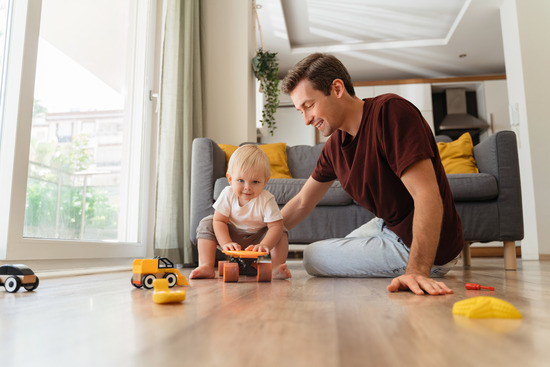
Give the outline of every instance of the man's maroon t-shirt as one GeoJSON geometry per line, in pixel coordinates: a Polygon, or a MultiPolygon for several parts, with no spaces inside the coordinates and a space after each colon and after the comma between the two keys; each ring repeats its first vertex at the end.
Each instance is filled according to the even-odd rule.
{"type": "Polygon", "coordinates": [[[418,110],[409,102],[394,94],[387,94],[365,100],[362,121],[358,132],[355,138],[340,130],[335,131],[325,144],[312,176],[317,181],[326,182],[338,179],[344,189],[356,202],[384,220],[389,229],[398,235],[407,246],[411,247],[414,206],[413,200],[400,178],[405,170],[414,163],[424,159],[431,159],[435,172],[443,202],[444,212],[439,244],[434,264],[439,265],[447,263],[458,255],[462,249],[464,242],[461,222],[455,207],[450,187],[443,168],[432,131],[418,110]]]}

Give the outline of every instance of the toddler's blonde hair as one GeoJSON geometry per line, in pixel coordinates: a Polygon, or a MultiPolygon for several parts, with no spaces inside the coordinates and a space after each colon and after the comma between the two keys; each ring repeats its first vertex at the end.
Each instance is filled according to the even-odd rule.
{"type": "Polygon", "coordinates": [[[269,160],[266,154],[259,146],[252,144],[247,144],[238,148],[231,156],[229,160],[227,172],[230,174],[234,174],[234,169],[240,169],[241,173],[246,174],[262,170],[264,173],[266,180],[270,178],[271,172],[269,160]]]}

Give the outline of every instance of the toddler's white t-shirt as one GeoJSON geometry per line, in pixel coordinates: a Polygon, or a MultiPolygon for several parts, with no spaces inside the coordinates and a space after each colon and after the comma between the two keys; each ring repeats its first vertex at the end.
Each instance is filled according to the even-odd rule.
{"type": "Polygon", "coordinates": [[[264,189],[258,197],[251,200],[242,207],[239,204],[238,197],[233,191],[230,185],[223,190],[213,206],[216,211],[229,218],[229,222],[239,228],[248,232],[255,232],[266,226],[266,223],[277,221],[283,218],[278,206],[273,195],[264,189]]]}

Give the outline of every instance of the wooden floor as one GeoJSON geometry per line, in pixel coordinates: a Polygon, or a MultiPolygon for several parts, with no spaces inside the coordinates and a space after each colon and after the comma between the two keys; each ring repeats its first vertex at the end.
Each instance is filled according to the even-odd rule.
{"type": "MultiPolygon", "coordinates": [[[[416,296],[408,292],[390,294],[386,290],[389,279],[343,279],[315,278],[307,275],[300,261],[292,261],[288,264],[293,274],[292,280],[258,284],[251,280],[227,285],[220,280],[195,280],[186,288],[187,298],[182,305],[159,305],[152,302],[152,291],[137,289],[130,285],[131,272],[121,272],[49,279],[43,279],[35,292],[20,291],[12,295],[0,289],[0,366],[314,366],[500,366],[550,366],[550,261],[519,261],[519,271],[503,271],[502,259],[474,259],[472,269],[465,271],[459,265],[448,274],[446,281],[456,294],[444,296],[416,296]],[[451,310],[456,301],[479,295],[490,295],[509,301],[519,309],[525,318],[519,320],[493,319],[476,320],[453,316],[451,310]],[[464,290],[465,282],[475,282],[496,287],[494,292],[464,290]]],[[[186,277],[191,269],[183,269],[186,277]]]]}

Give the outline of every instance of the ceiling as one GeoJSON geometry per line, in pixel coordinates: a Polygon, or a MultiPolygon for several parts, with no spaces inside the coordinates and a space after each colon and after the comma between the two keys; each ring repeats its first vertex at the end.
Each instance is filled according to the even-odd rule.
{"type": "Polygon", "coordinates": [[[263,43],[265,50],[278,53],[280,77],[284,77],[289,69],[298,61],[313,52],[326,52],[337,56],[349,70],[352,78],[355,82],[419,78],[434,78],[504,74],[505,68],[499,8],[504,0],[278,0],[255,0],[259,24],[257,35],[258,48],[263,43]]]}

